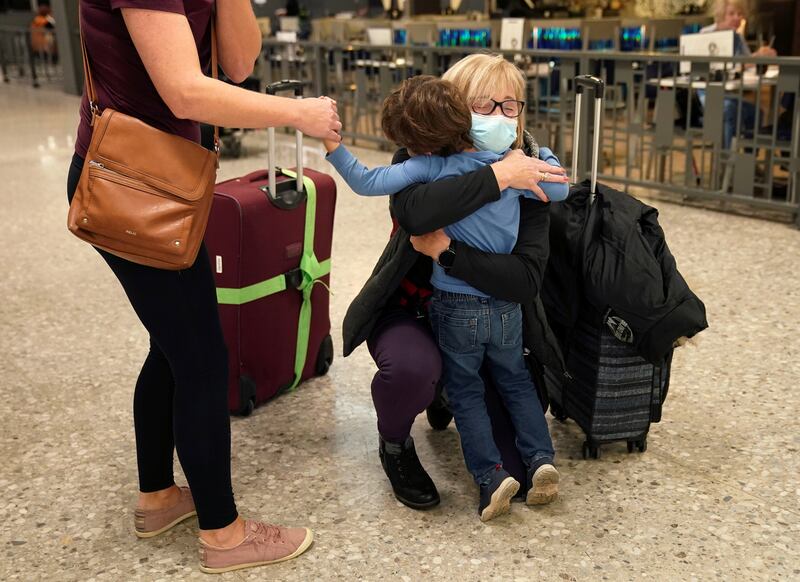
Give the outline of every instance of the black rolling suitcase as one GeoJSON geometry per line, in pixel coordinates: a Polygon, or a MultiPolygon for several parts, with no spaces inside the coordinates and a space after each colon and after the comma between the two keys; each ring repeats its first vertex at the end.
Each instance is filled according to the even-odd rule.
{"type": "MultiPolygon", "coordinates": [[[[632,344],[623,342],[612,332],[615,322],[611,313],[598,313],[583,297],[583,293],[578,289],[577,323],[567,332],[559,332],[557,318],[553,318],[552,326],[561,343],[568,375],[564,376],[558,371],[545,369],[544,376],[552,415],[562,422],[571,417],[587,435],[583,447],[583,457],[599,458],[601,445],[616,441],[626,441],[629,452],[646,450],[650,424],[661,420],[661,408],[668,391],[671,359],[671,350],[661,366],[655,366],[640,356],[632,344]]],[[[573,163],[572,176],[577,177],[577,157],[580,127],[581,94],[585,88],[593,89],[595,96],[595,136],[592,152],[592,170],[588,205],[593,204],[595,199],[599,145],[600,116],[602,111],[603,81],[587,76],[576,77],[576,103],[573,163]]]]}
{"type": "Polygon", "coordinates": [[[662,366],[655,366],[642,358],[633,347],[620,341],[610,332],[601,315],[593,312],[590,307],[582,306],[577,323],[565,348],[565,362],[571,378],[567,378],[546,368],[544,373],[552,415],[561,422],[571,417],[587,435],[583,447],[583,457],[599,458],[601,445],[616,441],[627,441],[628,452],[646,450],[650,424],[661,420],[661,410],[669,388],[671,353],[662,366]]]}

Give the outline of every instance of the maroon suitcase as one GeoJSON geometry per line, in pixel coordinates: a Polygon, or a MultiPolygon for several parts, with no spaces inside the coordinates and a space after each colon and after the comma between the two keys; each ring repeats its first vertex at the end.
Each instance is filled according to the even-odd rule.
{"type": "MultiPolygon", "coordinates": [[[[215,277],[221,322],[229,353],[229,407],[233,413],[247,415],[258,405],[282,391],[294,388],[300,381],[327,373],[333,357],[329,312],[329,277],[336,192],[335,182],[330,176],[314,171],[302,172],[302,136],[297,132],[298,171],[301,180],[290,170],[275,170],[272,154],[268,169],[217,184],[205,240],[215,277]],[[278,184],[275,192],[270,185],[278,184]]],[[[268,92],[290,88],[301,97],[302,86],[296,82],[284,82],[269,86],[268,92]]],[[[270,152],[274,151],[274,130],[270,130],[270,152]]]]}

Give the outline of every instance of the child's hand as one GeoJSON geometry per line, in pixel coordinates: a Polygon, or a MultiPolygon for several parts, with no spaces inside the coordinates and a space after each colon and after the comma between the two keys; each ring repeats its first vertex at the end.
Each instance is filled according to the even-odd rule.
{"type": "Polygon", "coordinates": [[[339,141],[335,141],[326,139],[323,139],[323,144],[328,154],[332,153],[334,151],[339,147],[340,143],[339,141]]]}

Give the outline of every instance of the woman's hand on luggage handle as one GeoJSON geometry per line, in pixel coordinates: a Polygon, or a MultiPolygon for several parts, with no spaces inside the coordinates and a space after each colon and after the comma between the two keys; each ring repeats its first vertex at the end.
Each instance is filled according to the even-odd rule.
{"type": "Polygon", "coordinates": [[[341,141],[340,131],[342,127],[338,114],[337,105],[335,101],[327,97],[303,99],[298,101],[298,114],[296,128],[308,135],[337,143],[341,141]]]}
{"type": "Polygon", "coordinates": [[[416,251],[424,255],[431,257],[434,261],[438,260],[440,254],[448,248],[451,242],[450,237],[446,235],[442,229],[433,232],[418,236],[412,235],[409,240],[416,251]]]}
{"type": "Polygon", "coordinates": [[[500,191],[510,187],[521,189],[530,190],[544,202],[550,201],[538,184],[542,181],[561,183],[568,183],[569,179],[566,175],[566,170],[559,166],[554,166],[537,158],[527,157],[519,148],[511,151],[501,160],[491,165],[497,179],[500,191]]]}

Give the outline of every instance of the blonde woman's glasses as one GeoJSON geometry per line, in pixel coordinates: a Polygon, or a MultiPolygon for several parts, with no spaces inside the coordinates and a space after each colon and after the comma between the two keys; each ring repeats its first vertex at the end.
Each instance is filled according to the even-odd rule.
{"type": "Polygon", "coordinates": [[[502,114],[509,118],[518,118],[522,113],[525,105],[525,101],[513,100],[506,100],[499,102],[492,99],[481,99],[472,104],[472,111],[480,115],[492,115],[497,108],[500,107],[502,114]]]}

